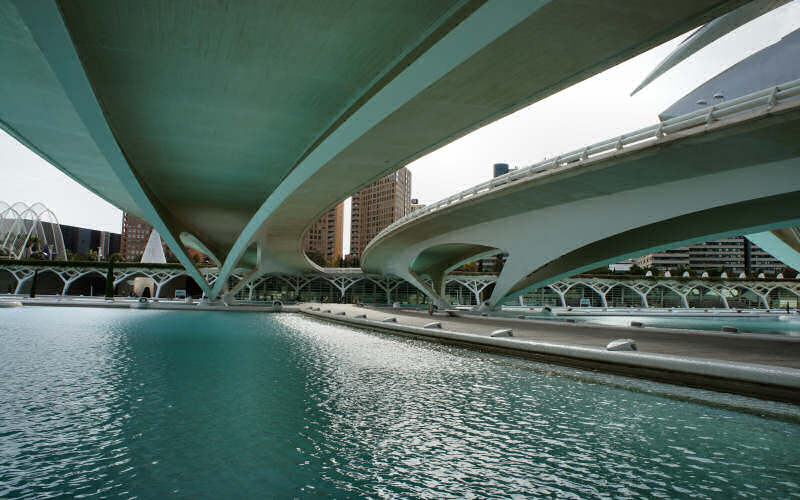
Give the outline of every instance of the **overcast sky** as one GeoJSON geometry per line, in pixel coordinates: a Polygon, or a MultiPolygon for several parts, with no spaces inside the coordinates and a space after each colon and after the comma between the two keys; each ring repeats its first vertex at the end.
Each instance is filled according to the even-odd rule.
{"type": "MultiPolygon", "coordinates": [[[[796,0],[742,27],[699,52],[652,83],[633,97],[628,95],[638,84],[687,34],[472,133],[410,164],[413,177],[412,195],[424,203],[433,202],[491,178],[492,163],[503,162],[516,166],[523,166],[658,122],[657,114],[695,87],[749,55],[773,43],[800,26],[800,0],[796,0]]],[[[121,229],[121,212],[76,183],[0,130],[0,199],[11,204],[17,201],[29,203],[40,201],[54,211],[61,223],[117,232],[121,229]]],[[[346,217],[345,233],[349,235],[349,221],[346,217]]],[[[345,252],[349,247],[349,239],[345,237],[345,252]]]]}

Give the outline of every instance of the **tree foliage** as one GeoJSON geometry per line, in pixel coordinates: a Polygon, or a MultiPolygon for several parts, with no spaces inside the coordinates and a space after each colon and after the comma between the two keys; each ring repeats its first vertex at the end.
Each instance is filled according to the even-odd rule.
{"type": "Polygon", "coordinates": [[[306,252],[306,255],[311,261],[320,266],[325,267],[327,263],[325,257],[321,252],[310,250],[306,252]]]}
{"type": "Polygon", "coordinates": [[[115,256],[120,254],[112,254],[109,259],[107,277],[106,275],[105,292],[105,297],[108,299],[113,299],[114,293],[114,268],[115,256]]]}

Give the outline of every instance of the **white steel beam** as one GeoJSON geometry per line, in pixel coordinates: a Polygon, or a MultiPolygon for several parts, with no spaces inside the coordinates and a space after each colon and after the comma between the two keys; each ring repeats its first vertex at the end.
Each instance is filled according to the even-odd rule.
{"type": "Polygon", "coordinates": [[[81,62],[56,2],[52,0],[12,0],[66,94],[98,148],[128,193],[146,218],[159,233],[190,275],[208,295],[212,291],[176,237],[174,229],[165,219],[166,207],[161,206],[138,177],[119,145],[107,121],[103,110],[94,93],[92,86],[81,62]]]}
{"type": "Polygon", "coordinates": [[[222,290],[222,285],[256,237],[259,230],[271,215],[293,192],[339,153],[369,130],[413,98],[423,90],[545,5],[550,0],[490,0],[441,39],[374,95],[337,128],[300,162],[280,185],[264,202],[238,237],[219,272],[223,279],[217,282],[209,296],[214,299],[222,290]]]}

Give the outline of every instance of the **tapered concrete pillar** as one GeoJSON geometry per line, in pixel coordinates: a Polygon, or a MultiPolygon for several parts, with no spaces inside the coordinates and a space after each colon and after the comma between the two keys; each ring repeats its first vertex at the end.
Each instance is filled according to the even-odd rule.
{"type": "Polygon", "coordinates": [[[515,254],[509,251],[509,256],[506,260],[503,269],[498,277],[493,290],[491,296],[480,305],[479,310],[484,311],[497,310],[501,308],[501,302],[511,291],[514,287],[530,270],[530,263],[523,258],[515,258],[515,254]]]}
{"type": "Polygon", "coordinates": [[[450,303],[440,294],[434,289],[430,287],[427,283],[414,273],[410,271],[408,271],[401,277],[415,286],[429,297],[437,307],[445,309],[450,307],[450,303]]]}

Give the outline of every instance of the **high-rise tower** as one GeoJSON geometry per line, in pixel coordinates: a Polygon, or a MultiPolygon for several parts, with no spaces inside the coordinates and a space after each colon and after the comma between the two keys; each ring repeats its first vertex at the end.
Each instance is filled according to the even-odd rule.
{"type": "Polygon", "coordinates": [[[120,252],[123,256],[124,260],[128,262],[138,262],[143,254],[149,238],[152,227],[146,220],[138,218],[126,212],[123,215],[123,220],[121,237],[120,252]]]}
{"type": "Polygon", "coordinates": [[[373,238],[383,229],[395,221],[411,212],[411,173],[407,168],[403,168],[391,174],[360,190],[352,196],[351,219],[350,254],[359,257],[369,242],[373,238]]]}
{"type": "Polygon", "coordinates": [[[306,234],[304,240],[304,250],[308,256],[319,264],[330,265],[338,265],[338,261],[343,255],[343,235],[344,201],[335,207],[326,212],[318,221],[313,224],[306,234]],[[321,258],[325,262],[320,262],[321,258]]]}

